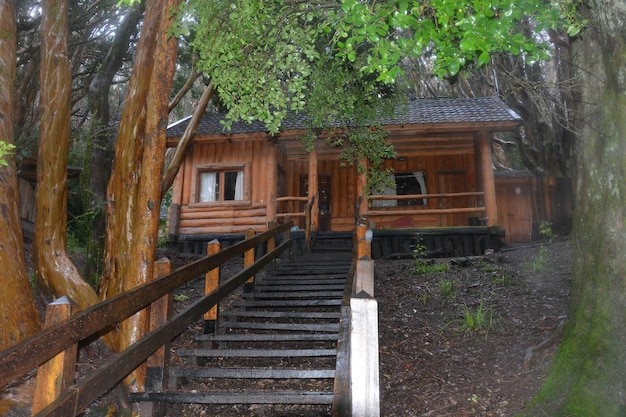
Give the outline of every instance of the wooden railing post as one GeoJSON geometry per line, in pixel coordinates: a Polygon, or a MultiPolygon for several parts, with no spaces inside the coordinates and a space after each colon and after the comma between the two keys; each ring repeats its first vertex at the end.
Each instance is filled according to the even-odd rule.
{"type": "MultiPolygon", "coordinates": [[[[146,372],[145,387],[145,391],[156,392],[161,392],[167,387],[168,379],[168,375],[166,371],[166,364],[169,359],[169,340],[145,361],[147,366],[146,372]]],[[[169,319],[172,309],[172,293],[165,295],[150,305],[150,323],[149,327],[150,331],[154,331],[164,325],[169,319]]],[[[155,402],[144,402],[139,405],[138,409],[140,417],[159,417],[164,416],[166,412],[166,408],[164,404],[155,402]]],[[[170,260],[166,258],[162,258],[154,263],[153,279],[157,279],[170,273],[172,268],[170,260]]]]}
{"type": "MultiPolygon", "coordinates": [[[[39,367],[36,379],[36,385],[31,416],[36,414],[48,405],[57,399],[62,391],[73,383],[77,353],[77,345],[75,344],[66,350],[60,353],[39,367]]],[[[69,318],[75,305],[74,303],[64,296],[51,303],[47,306],[45,318],[45,328],[50,327],[69,318]]]]}
{"type": "MultiPolygon", "coordinates": [[[[276,237],[274,236],[267,241],[266,248],[266,253],[270,253],[272,251],[276,248],[276,237]]],[[[270,221],[268,224],[268,230],[272,230],[273,229],[277,226],[277,222],[274,220],[275,221],[270,221]]],[[[273,260],[272,263],[272,268],[274,268],[275,264],[275,260],[273,260]]]]}
{"type": "MultiPolygon", "coordinates": [[[[254,264],[255,258],[255,249],[251,248],[244,253],[244,269],[254,264]]],[[[245,283],[243,288],[244,292],[250,292],[254,286],[255,278],[253,274],[245,283]]],[[[253,229],[248,229],[245,234],[245,240],[250,239],[254,237],[255,233],[253,229]]]]}
{"type": "MultiPolygon", "coordinates": [[[[290,228],[285,231],[285,235],[284,241],[287,241],[291,239],[291,228],[290,228]]],[[[288,259],[291,258],[292,250],[293,245],[288,249],[287,253],[287,257],[288,259]]],[[[291,223],[292,220],[290,215],[285,217],[285,222],[287,223],[291,223]]]]}
{"type": "MultiPolygon", "coordinates": [[[[217,327],[217,319],[218,305],[216,304],[204,314],[204,333],[206,334],[215,332],[217,327]]],[[[205,274],[205,295],[206,295],[218,288],[219,282],[220,268],[216,267],[205,274]]],[[[207,244],[207,256],[211,256],[219,253],[221,246],[219,240],[213,240],[207,244]]]]}
{"type": "Polygon", "coordinates": [[[374,297],[374,262],[371,258],[371,245],[373,234],[365,224],[357,225],[357,251],[356,270],[354,287],[356,295],[364,291],[370,296],[374,297]]]}

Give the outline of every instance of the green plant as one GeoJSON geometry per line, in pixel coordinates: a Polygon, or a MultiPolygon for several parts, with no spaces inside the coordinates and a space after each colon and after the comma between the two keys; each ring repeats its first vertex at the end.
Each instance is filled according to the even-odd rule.
{"type": "Polygon", "coordinates": [[[419,293],[417,297],[417,300],[423,304],[426,304],[430,298],[430,296],[428,292],[424,291],[424,292],[419,293]]]}
{"type": "Polygon", "coordinates": [[[538,272],[544,269],[546,265],[548,258],[547,250],[543,245],[537,254],[529,261],[527,263],[525,267],[525,271],[533,273],[538,272]]]}
{"type": "Polygon", "coordinates": [[[493,309],[485,306],[483,300],[481,300],[478,307],[474,310],[470,310],[465,304],[463,308],[463,317],[459,329],[463,331],[472,333],[476,332],[489,331],[495,326],[495,322],[493,309]]]}
{"type": "Polygon", "coordinates": [[[449,264],[435,263],[422,261],[417,261],[414,269],[414,273],[422,275],[422,274],[433,273],[438,273],[447,271],[450,267],[449,264]]]}
{"type": "Polygon", "coordinates": [[[494,273],[491,279],[495,284],[503,286],[509,286],[513,283],[511,275],[503,271],[498,272],[500,273],[494,273]]]}
{"type": "Polygon", "coordinates": [[[175,301],[179,302],[183,302],[189,300],[189,296],[188,296],[185,294],[175,294],[173,298],[174,298],[175,301]]]}
{"type": "Polygon", "coordinates": [[[552,223],[544,220],[540,222],[539,229],[539,235],[550,242],[554,241],[557,237],[557,235],[553,232],[552,227],[552,223]]]}

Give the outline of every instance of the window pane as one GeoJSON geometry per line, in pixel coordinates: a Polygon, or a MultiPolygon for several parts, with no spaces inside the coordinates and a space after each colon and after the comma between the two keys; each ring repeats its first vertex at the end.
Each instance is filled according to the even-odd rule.
{"type": "Polygon", "coordinates": [[[198,202],[211,202],[218,201],[219,193],[219,177],[218,173],[214,172],[202,172],[200,175],[200,181],[199,188],[200,186],[199,198],[198,202]]]}
{"type": "Polygon", "coordinates": [[[238,181],[238,171],[231,171],[227,172],[224,172],[224,201],[235,200],[241,200],[243,196],[237,195],[238,181]]]}
{"type": "MultiPolygon", "coordinates": [[[[396,188],[397,195],[415,195],[424,194],[426,190],[422,190],[423,177],[423,173],[400,173],[402,174],[395,174],[396,188]]],[[[398,200],[398,205],[425,205],[424,199],[411,199],[409,200],[398,200]]]]}

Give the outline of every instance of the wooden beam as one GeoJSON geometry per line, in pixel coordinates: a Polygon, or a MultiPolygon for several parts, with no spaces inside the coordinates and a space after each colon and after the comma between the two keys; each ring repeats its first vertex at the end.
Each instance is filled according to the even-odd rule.
{"type": "Polygon", "coordinates": [[[265,197],[267,209],[266,216],[266,223],[274,221],[276,217],[277,209],[278,181],[278,168],[277,155],[278,149],[275,145],[269,152],[269,156],[266,161],[266,166],[267,178],[260,178],[261,181],[267,181],[267,194],[265,197]]]}
{"type": "Polygon", "coordinates": [[[477,133],[477,152],[479,155],[479,165],[478,169],[481,174],[482,189],[485,194],[484,198],[485,214],[487,226],[495,226],[498,222],[498,216],[495,189],[495,183],[493,169],[491,146],[491,134],[484,130],[477,133]]]}
{"type": "Polygon", "coordinates": [[[357,178],[357,183],[358,213],[357,218],[360,218],[366,214],[368,210],[368,193],[366,188],[367,186],[367,173],[369,166],[369,161],[367,158],[363,158],[359,163],[361,165],[357,167],[358,171],[357,178]]]}
{"type": "Polygon", "coordinates": [[[315,147],[309,152],[308,181],[308,194],[311,213],[310,226],[310,231],[313,232],[318,230],[319,222],[318,185],[318,159],[317,150],[315,147]]]}

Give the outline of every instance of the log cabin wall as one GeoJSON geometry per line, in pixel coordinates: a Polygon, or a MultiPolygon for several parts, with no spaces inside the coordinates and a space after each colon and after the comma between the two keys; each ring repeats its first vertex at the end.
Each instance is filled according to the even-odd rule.
{"type": "Polygon", "coordinates": [[[180,184],[181,195],[176,197],[180,200],[178,221],[175,233],[181,235],[242,233],[251,228],[258,232],[266,230],[267,226],[268,200],[275,198],[278,180],[278,160],[280,152],[276,146],[264,139],[248,140],[204,142],[200,141],[195,142],[189,157],[187,157],[177,180],[180,184]],[[199,172],[203,169],[227,169],[231,167],[244,171],[243,199],[239,200],[212,202],[198,202],[199,172]]]}
{"type": "MultiPolygon", "coordinates": [[[[355,222],[355,206],[357,199],[356,183],[357,179],[355,167],[341,167],[338,158],[332,160],[324,159],[318,161],[318,176],[330,175],[330,231],[353,231],[355,222]]],[[[308,160],[286,160],[285,169],[287,184],[287,195],[294,196],[306,196],[306,189],[303,185],[302,178],[308,175],[308,160]]],[[[290,203],[286,209],[292,212],[304,210],[303,203],[290,203]]],[[[304,218],[299,218],[294,221],[300,228],[304,228],[304,218]]]]}

